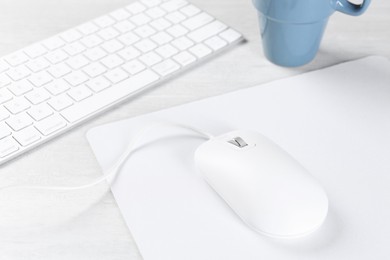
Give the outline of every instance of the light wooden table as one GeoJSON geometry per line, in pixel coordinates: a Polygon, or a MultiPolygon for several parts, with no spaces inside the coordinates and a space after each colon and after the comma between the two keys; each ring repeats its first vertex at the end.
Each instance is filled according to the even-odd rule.
{"type": "MultiPolygon", "coordinates": [[[[188,102],[316,69],[369,55],[382,55],[390,58],[390,1],[374,1],[366,14],[358,18],[335,13],[330,21],[321,48],[316,59],[310,64],[302,68],[288,69],[277,67],[266,61],[263,55],[258,30],[256,14],[249,0],[193,0],[193,2],[216,16],[243,33],[248,41],[211,61],[116,108],[0,168],[0,185],[19,184],[62,185],[75,185],[93,180],[102,174],[85,138],[86,131],[93,126],[150,112],[188,102]]],[[[0,260],[27,259],[31,260],[60,259],[85,260],[142,259],[124,222],[115,201],[104,184],[95,188],[83,191],[63,193],[59,192],[17,190],[10,192],[0,192],[0,260]]],[[[127,5],[131,1],[121,0],[0,0],[0,52],[1,56],[117,8],[127,5]]]]}

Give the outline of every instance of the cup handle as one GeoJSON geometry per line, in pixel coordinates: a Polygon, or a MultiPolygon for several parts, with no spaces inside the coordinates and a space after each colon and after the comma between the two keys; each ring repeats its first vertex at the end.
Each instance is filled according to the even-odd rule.
{"type": "Polygon", "coordinates": [[[371,1],[372,0],[362,0],[364,1],[360,4],[356,4],[352,3],[347,0],[331,0],[331,4],[333,8],[337,11],[350,15],[356,16],[360,15],[365,12],[369,5],[371,1]]]}

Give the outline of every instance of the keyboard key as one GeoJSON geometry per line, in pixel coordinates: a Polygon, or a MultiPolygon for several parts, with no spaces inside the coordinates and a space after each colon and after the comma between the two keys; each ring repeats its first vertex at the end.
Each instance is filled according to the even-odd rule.
{"type": "Polygon", "coordinates": [[[140,50],[140,51],[145,53],[150,51],[157,47],[157,45],[155,43],[148,39],[145,39],[141,41],[134,44],[135,47],[140,50]]]}
{"type": "Polygon", "coordinates": [[[118,23],[114,25],[115,28],[122,33],[125,33],[130,31],[135,28],[135,25],[130,22],[126,20],[123,21],[118,23]]]}
{"type": "Polygon", "coordinates": [[[133,60],[123,65],[122,68],[128,72],[129,73],[133,75],[146,69],[146,66],[142,63],[137,60],[133,60]]]}
{"type": "Polygon", "coordinates": [[[86,37],[82,39],[81,38],[81,43],[85,45],[87,48],[91,48],[96,46],[102,43],[103,41],[102,39],[95,35],[90,35],[86,37]]]}
{"type": "Polygon", "coordinates": [[[19,51],[19,52],[14,53],[7,56],[3,59],[7,62],[12,66],[17,66],[26,62],[29,60],[28,56],[22,52],[19,51]]]}
{"type": "Polygon", "coordinates": [[[167,32],[171,35],[176,38],[184,35],[188,33],[188,29],[187,29],[184,27],[178,24],[176,25],[175,25],[167,29],[167,32]]]}
{"type": "Polygon", "coordinates": [[[68,54],[61,50],[57,50],[52,52],[51,52],[46,55],[47,60],[51,62],[53,64],[57,64],[63,61],[68,58],[68,54]]]}
{"type": "Polygon", "coordinates": [[[126,9],[132,14],[137,14],[144,11],[146,8],[145,6],[141,4],[136,2],[137,3],[130,4],[126,9]]]}
{"type": "Polygon", "coordinates": [[[3,122],[1,122],[0,125],[0,139],[4,139],[3,138],[8,136],[11,135],[12,131],[11,133],[11,130],[8,125],[7,125],[3,122]]]}
{"type": "Polygon", "coordinates": [[[102,59],[101,62],[103,65],[110,69],[114,68],[122,64],[123,64],[124,61],[117,55],[116,54],[112,54],[102,59]]]}
{"type": "Polygon", "coordinates": [[[221,32],[227,28],[228,27],[224,24],[218,21],[215,21],[211,23],[188,34],[188,37],[196,42],[201,42],[210,37],[221,32]]]}
{"type": "Polygon", "coordinates": [[[40,44],[35,44],[30,46],[23,50],[30,58],[34,59],[43,55],[47,53],[47,49],[43,46],[40,44]]]}
{"type": "Polygon", "coordinates": [[[3,158],[19,150],[19,146],[18,144],[13,138],[9,137],[1,140],[0,141],[0,157],[3,158]]]}
{"type": "Polygon", "coordinates": [[[104,16],[99,17],[94,20],[94,23],[101,27],[102,28],[108,27],[109,26],[115,23],[115,20],[109,16],[108,15],[104,15],[104,16]]]}
{"type": "Polygon", "coordinates": [[[50,64],[45,58],[41,57],[39,57],[27,63],[26,66],[33,72],[38,72],[43,70],[49,67],[50,65],[50,64]]]}
{"type": "Polygon", "coordinates": [[[30,70],[28,69],[23,65],[22,65],[15,68],[13,68],[7,71],[7,74],[12,80],[17,81],[26,77],[30,75],[30,70]]]}
{"type": "Polygon", "coordinates": [[[86,58],[81,54],[78,55],[71,58],[66,62],[72,69],[77,70],[78,70],[83,67],[89,64],[89,60],[86,58]]]}
{"type": "Polygon", "coordinates": [[[199,13],[200,11],[200,9],[190,4],[191,5],[188,5],[182,8],[180,11],[184,14],[189,17],[193,16],[199,13]]]}
{"type": "Polygon", "coordinates": [[[92,94],[92,92],[85,86],[79,86],[79,87],[71,89],[72,90],[68,91],[68,95],[74,100],[77,102],[78,102],[87,98],[91,96],[92,94]]]}
{"type": "Polygon", "coordinates": [[[136,42],[141,38],[139,37],[133,33],[131,32],[129,32],[124,34],[117,38],[122,42],[122,43],[128,46],[136,42]]]}
{"type": "Polygon", "coordinates": [[[50,94],[46,90],[42,88],[43,89],[37,89],[26,94],[25,97],[28,100],[34,105],[40,104],[41,103],[51,98],[50,94]]]}
{"type": "Polygon", "coordinates": [[[189,49],[190,52],[194,54],[197,58],[202,58],[211,53],[212,52],[211,49],[210,49],[203,44],[198,44],[193,47],[189,49]]]}
{"type": "Polygon", "coordinates": [[[167,21],[167,20],[163,18],[158,18],[160,19],[154,20],[149,24],[153,27],[158,31],[162,31],[166,29],[171,26],[171,23],[167,21]]]}
{"type": "Polygon", "coordinates": [[[176,10],[187,5],[187,2],[182,0],[171,0],[162,4],[161,7],[168,12],[171,12],[176,10]]]}
{"type": "Polygon", "coordinates": [[[67,45],[62,49],[68,54],[68,55],[73,56],[81,53],[82,52],[86,50],[86,47],[79,42],[74,42],[74,43],[67,45]]]}
{"type": "Polygon", "coordinates": [[[150,17],[154,19],[159,18],[165,15],[166,13],[166,11],[165,11],[159,7],[156,7],[152,8],[146,11],[146,14],[150,17]]]}
{"type": "Polygon", "coordinates": [[[83,24],[77,28],[79,31],[85,35],[89,35],[93,33],[94,33],[99,30],[99,27],[92,23],[92,22],[88,22],[83,24]]]}
{"type": "Polygon", "coordinates": [[[0,60],[0,73],[5,71],[9,69],[9,64],[7,64],[4,60],[0,60]]]}
{"type": "Polygon", "coordinates": [[[29,77],[29,80],[34,86],[39,87],[40,87],[52,81],[53,79],[46,71],[42,71],[37,73],[29,77]]]}
{"type": "Polygon", "coordinates": [[[128,61],[137,57],[141,54],[138,50],[131,46],[128,47],[118,52],[118,55],[124,59],[128,61]]]}
{"type": "Polygon", "coordinates": [[[12,93],[6,88],[2,88],[1,90],[0,88],[0,104],[2,104],[12,99],[13,97],[12,93]]]}
{"type": "Polygon", "coordinates": [[[164,32],[160,32],[156,34],[151,37],[151,39],[155,42],[160,45],[162,45],[169,42],[173,39],[170,35],[164,32]]]}
{"type": "Polygon", "coordinates": [[[164,58],[168,58],[178,53],[178,50],[171,45],[169,44],[167,44],[160,47],[155,50],[158,54],[164,58]]]}
{"type": "Polygon", "coordinates": [[[16,82],[10,85],[8,88],[15,96],[20,96],[32,90],[33,90],[33,86],[30,82],[26,80],[21,80],[23,81],[16,82]]]}
{"type": "Polygon", "coordinates": [[[124,48],[123,44],[122,44],[118,41],[114,39],[106,42],[101,45],[104,50],[109,53],[114,53],[124,48]]]}
{"type": "Polygon", "coordinates": [[[32,124],[33,121],[32,120],[30,116],[25,113],[21,113],[21,114],[14,116],[6,120],[6,122],[14,131],[18,131],[32,124]]]}
{"type": "Polygon", "coordinates": [[[124,9],[120,9],[116,10],[110,13],[111,18],[112,17],[118,21],[124,20],[128,18],[131,14],[124,9]]]}
{"type": "Polygon", "coordinates": [[[10,84],[11,83],[11,79],[5,74],[0,74],[0,88],[1,88],[10,84]]]}
{"type": "Polygon", "coordinates": [[[83,35],[75,29],[70,29],[72,30],[68,30],[62,33],[61,33],[60,37],[64,40],[69,43],[71,43],[77,40],[78,40],[83,37],[83,35]]]}
{"type": "Polygon", "coordinates": [[[175,24],[179,23],[187,18],[185,17],[187,16],[185,16],[179,12],[178,11],[170,13],[166,17],[166,19],[175,24]]]}
{"type": "Polygon", "coordinates": [[[17,114],[29,108],[30,107],[30,103],[23,97],[19,97],[21,98],[16,98],[4,104],[5,108],[13,114],[17,114]]]}
{"type": "Polygon", "coordinates": [[[8,118],[10,115],[9,111],[7,110],[2,106],[0,106],[0,121],[2,121],[8,118]]]}
{"type": "Polygon", "coordinates": [[[134,31],[135,33],[142,38],[144,38],[149,37],[149,36],[154,34],[156,31],[151,27],[147,25],[146,25],[138,27],[134,31]]]}
{"type": "Polygon", "coordinates": [[[110,71],[106,73],[105,72],[105,77],[111,81],[113,84],[118,83],[128,78],[128,73],[127,73],[121,69],[120,68],[116,68],[116,69],[110,71]]]}
{"type": "Polygon", "coordinates": [[[205,41],[205,44],[209,47],[215,51],[216,51],[226,46],[227,44],[227,42],[223,40],[219,37],[217,36],[215,36],[205,41]]]}
{"type": "Polygon", "coordinates": [[[88,80],[88,76],[84,73],[80,71],[77,71],[73,72],[64,77],[64,78],[69,84],[73,86],[77,86],[87,81],[88,80]]]}
{"type": "Polygon", "coordinates": [[[150,22],[151,18],[150,18],[144,14],[142,13],[137,15],[136,15],[130,18],[131,22],[135,23],[133,24],[139,25],[137,26],[143,25],[150,22]]]}
{"type": "Polygon", "coordinates": [[[0,61],[0,72],[3,72],[8,70],[9,68],[9,66],[5,61],[1,60],[0,61]]]}
{"type": "Polygon", "coordinates": [[[19,144],[23,146],[27,146],[41,139],[41,134],[32,126],[15,133],[14,132],[14,137],[19,144]]]}
{"type": "Polygon", "coordinates": [[[57,36],[54,36],[54,37],[47,39],[43,42],[43,45],[49,50],[54,50],[59,48],[65,45],[65,43],[62,39],[57,36]]]}
{"type": "Polygon", "coordinates": [[[190,30],[193,30],[203,26],[209,23],[215,19],[211,16],[203,12],[183,22],[182,25],[183,25],[190,30]]]}
{"type": "Polygon", "coordinates": [[[85,52],[85,56],[92,61],[96,61],[106,56],[107,54],[104,50],[99,47],[95,47],[95,48],[88,50],[85,52]]]}
{"type": "Polygon", "coordinates": [[[71,68],[69,66],[64,63],[61,63],[50,67],[47,71],[55,78],[59,78],[64,76],[72,72],[71,68]]]}
{"type": "Polygon", "coordinates": [[[180,50],[185,50],[194,45],[194,43],[186,37],[184,36],[172,41],[172,45],[179,49],[180,50]]]}
{"type": "Polygon", "coordinates": [[[57,115],[53,115],[36,123],[35,126],[42,134],[46,136],[63,128],[66,126],[66,121],[59,116],[57,115]]]}
{"type": "Polygon", "coordinates": [[[173,59],[178,62],[181,66],[186,66],[190,64],[191,64],[196,61],[196,57],[195,57],[188,52],[186,51],[180,53],[179,54],[174,56],[173,59]]]}
{"type": "Polygon", "coordinates": [[[46,104],[44,103],[37,106],[35,106],[28,110],[27,112],[35,121],[39,121],[53,114],[53,110],[46,104]]]}
{"type": "Polygon", "coordinates": [[[48,101],[48,103],[54,110],[59,111],[63,110],[64,109],[73,105],[73,102],[70,97],[69,97],[65,94],[63,94],[54,98],[50,99],[50,101],[48,101]]]}
{"type": "Polygon", "coordinates": [[[149,70],[146,70],[126,80],[109,88],[110,91],[105,91],[105,95],[95,95],[89,98],[82,102],[78,103],[71,107],[66,109],[61,112],[62,116],[69,122],[73,123],[82,119],[102,108],[137,91],[142,88],[158,80],[159,76],[155,73],[149,70]]]}
{"type": "Polygon", "coordinates": [[[102,74],[107,70],[104,66],[99,63],[93,63],[89,65],[85,67],[84,67],[83,71],[90,77],[93,78],[98,76],[102,74]]]}
{"type": "Polygon", "coordinates": [[[180,69],[180,65],[170,59],[168,59],[152,67],[156,72],[162,76],[166,76],[180,69]]]}
{"type": "Polygon", "coordinates": [[[102,77],[98,77],[94,79],[87,82],[86,84],[89,88],[95,92],[99,92],[111,86],[111,83],[106,78],[102,77]]]}
{"type": "Polygon", "coordinates": [[[162,59],[158,54],[157,54],[153,52],[150,52],[146,54],[141,56],[139,59],[148,66],[151,66],[163,60],[162,59]]]}
{"type": "Polygon", "coordinates": [[[153,7],[161,3],[161,0],[141,0],[142,4],[143,4],[148,7],[153,7]]]}
{"type": "Polygon", "coordinates": [[[107,28],[106,28],[98,32],[99,36],[103,39],[107,41],[108,40],[110,40],[118,36],[119,34],[119,32],[114,29],[110,27],[109,27],[107,28]]]}
{"type": "Polygon", "coordinates": [[[236,31],[232,29],[230,29],[223,31],[220,35],[220,37],[227,41],[227,42],[231,43],[241,38],[241,35],[236,31]]]}
{"type": "Polygon", "coordinates": [[[70,87],[69,83],[68,83],[62,79],[59,79],[49,84],[45,87],[51,94],[55,96],[60,94],[70,89],[70,87]]]}

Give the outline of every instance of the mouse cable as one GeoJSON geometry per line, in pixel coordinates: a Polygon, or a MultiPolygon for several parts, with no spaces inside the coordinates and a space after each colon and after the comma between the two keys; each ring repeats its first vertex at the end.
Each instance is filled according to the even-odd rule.
{"type": "Polygon", "coordinates": [[[145,127],[139,130],[135,135],[128,143],[126,148],[122,154],[118,158],[114,164],[110,167],[106,174],[87,184],[76,186],[35,186],[13,185],[8,186],[0,188],[0,190],[11,189],[33,189],[48,190],[67,191],[84,189],[92,187],[102,182],[111,178],[115,179],[124,164],[132,153],[137,147],[136,146],[143,137],[149,132],[157,128],[164,127],[169,127],[180,128],[197,134],[202,137],[209,140],[214,138],[214,136],[210,134],[193,127],[186,125],[176,123],[166,122],[159,122],[145,127]]]}

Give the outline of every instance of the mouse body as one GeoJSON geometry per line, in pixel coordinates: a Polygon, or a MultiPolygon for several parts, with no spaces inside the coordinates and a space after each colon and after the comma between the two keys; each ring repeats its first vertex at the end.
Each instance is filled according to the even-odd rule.
{"type": "Polygon", "coordinates": [[[328,201],[326,193],[318,181],[299,163],[280,147],[264,136],[256,132],[250,131],[233,131],[209,140],[198,147],[195,153],[195,164],[209,184],[245,223],[258,232],[267,236],[283,238],[292,238],[306,235],[314,231],[321,226],[325,219],[328,211],[328,201]]]}

